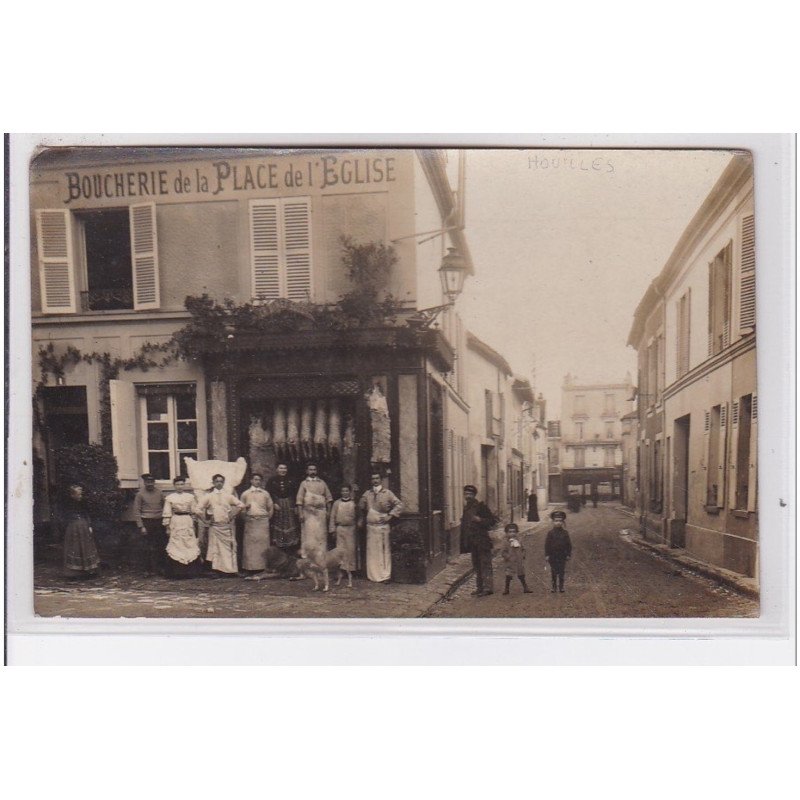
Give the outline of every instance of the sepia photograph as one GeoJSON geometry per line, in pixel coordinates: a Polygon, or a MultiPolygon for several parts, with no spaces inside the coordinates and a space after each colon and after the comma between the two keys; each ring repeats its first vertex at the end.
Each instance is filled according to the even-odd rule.
{"type": "Polygon", "coordinates": [[[146,146],[39,147],[29,165],[32,408],[33,608],[39,618],[184,619],[616,619],[759,618],[761,606],[754,159],[748,150],[720,149],[146,146]]]}

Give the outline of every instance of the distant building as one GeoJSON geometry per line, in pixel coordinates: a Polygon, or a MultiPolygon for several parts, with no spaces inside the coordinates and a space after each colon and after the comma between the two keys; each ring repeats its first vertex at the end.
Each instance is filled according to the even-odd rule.
{"type": "Polygon", "coordinates": [[[588,498],[595,492],[602,499],[619,499],[622,492],[622,417],[632,410],[633,385],[628,375],[623,383],[591,384],[577,384],[571,375],[567,375],[562,386],[562,417],[560,449],[561,493],[563,498],[570,494],[577,494],[588,498]]]}
{"type": "MultiPolygon", "coordinates": [[[[469,331],[466,336],[467,371],[470,377],[467,393],[469,411],[469,467],[466,481],[477,485],[480,497],[503,519],[518,519],[524,515],[527,492],[533,489],[539,493],[540,482],[545,480],[544,397],[535,398],[529,381],[515,375],[504,357],[469,331]]],[[[542,491],[539,499],[546,504],[547,491],[542,491]]]]}
{"type": "Polygon", "coordinates": [[[637,350],[639,362],[639,466],[640,508],[645,533],[687,550],[698,558],[750,577],[758,577],[756,324],[755,315],[755,244],[752,159],[735,155],[679,240],[664,268],[648,289],[637,308],[628,341],[637,350]]]}
{"type": "Polygon", "coordinates": [[[548,420],[546,427],[548,481],[547,485],[549,501],[553,503],[560,503],[565,501],[561,478],[561,460],[560,456],[561,446],[561,420],[548,420]]]}

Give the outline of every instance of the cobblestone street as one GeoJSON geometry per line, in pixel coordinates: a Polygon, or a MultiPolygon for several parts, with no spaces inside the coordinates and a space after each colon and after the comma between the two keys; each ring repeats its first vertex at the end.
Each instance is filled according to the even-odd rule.
{"type": "Polygon", "coordinates": [[[633,519],[617,506],[602,506],[568,515],[567,525],[573,542],[573,559],[568,563],[565,594],[552,594],[543,554],[544,537],[551,524],[546,519],[524,532],[528,583],[533,592],[525,595],[515,579],[509,596],[502,596],[504,575],[501,560],[494,559],[494,596],[482,598],[470,596],[475,587],[469,555],[460,556],[425,585],[375,584],[361,578],[354,579],[354,589],[335,585],[333,576],[330,593],[314,592],[310,580],[294,582],[277,579],[254,582],[236,578],[203,577],[182,581],[147,576],[134,569],[106,569],[96,578],[78,582],[62,577],[60,565],[51,557],[35,567],[35,611],[42,616],[117,618],[304,618],[529,617],[533,618],[718,617],[750,617],[759,615],[757,602],[638,546],[620,532],[633,527],[633,519]]]}
{"type": "Polygon", "coordinates": [[[517,579],[512,583],[510,596],[503,596],[504,574],[502,563],[496,558],[494,565],[494,595],[480,598],[470,596],[475,589],[474,577],[462,584],[450,599],[439,603],[429,615],[438,617],[620,618],[651,617],[758,617],[758,603],[719,584],[636,546],[620,531],[635,527],[634,520],[616,505],[601,505],[596,509],[589,507],[576,514],[569,514],[566,523],[573,545],[573,557],[567,564],[565,594],[551,593],[550,575],[544,559],[544,537],[550,526],[549,520],[540,522],[522,539],[526,550],[526,572],[531,594],[524,594],[517,579]]]}

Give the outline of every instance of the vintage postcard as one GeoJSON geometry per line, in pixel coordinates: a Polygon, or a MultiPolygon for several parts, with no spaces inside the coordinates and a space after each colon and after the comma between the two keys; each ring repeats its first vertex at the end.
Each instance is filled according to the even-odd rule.
{"type": "Polygon", "coordinates": [[[760,590],[759,475],[754,163],[750,151],[723,149],[532,149],[145,147],[40,148],[29,167],[34,609],[40,618],[392,618],[591,619],[759,617],[760,590]]]}

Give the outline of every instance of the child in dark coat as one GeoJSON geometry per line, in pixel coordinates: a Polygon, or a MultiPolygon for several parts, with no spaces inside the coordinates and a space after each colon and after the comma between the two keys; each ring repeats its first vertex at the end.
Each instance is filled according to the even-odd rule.
{"type": "Polygon", "coordinates": [[[551,567],[552,587],[551,591],[556,592],[558,583],[558,591],[564,592],[564,583],[566,562],[571,557],[572,549],[570,537],[564,526],[566,518],[565,512],[557,510],[551,513],[550,516],[554,523],[554,527],[548,532],[545,542],[545,555],[551,567]]]}
{"type": "Polygon", "coordinates": [[[503,594],[507,596],[510,592],[510,586],[514,575],[518,578],[522,585],[524,593],[532,593],[526,584],[525,569],[525,550],[519,539],[519,529],[515,523],[509,523],[505,528],[505,539],[501,552],[505,567],[505,588],[503,594]]]}

